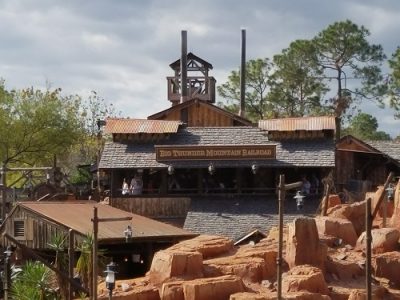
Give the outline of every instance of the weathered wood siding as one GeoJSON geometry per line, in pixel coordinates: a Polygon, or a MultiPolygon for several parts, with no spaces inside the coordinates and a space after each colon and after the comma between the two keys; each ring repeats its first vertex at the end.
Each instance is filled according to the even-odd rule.
{"type": "Polygon", "coordinates": [[[113,198],[111,205],[114,207],[130,212],[144,216],[152,218],[182,218],[186,217],[190,204],[190,198],[186,197],[166,198],[136,198],[113,198]]]}
{"type": "MultiPolygon", "coordinates": [[[[5,226],[2,233],[6,232],[8,234],[13,237],[21,243],[32,249],[49,249],[49,246],[55,234],[61,234],[67,237],[68,235],[68,229],[55,223],[32,214],[19,206],[6,221],[5,226]],[[19,220],[23,220],[25,223],[24,231],[25,233],[24,237],[15,237],[14,228],[14,222],[19,220]]],[[[1,241],[2,246],[5,247],[10,244],[8,240],[2,236],[1,241]]],[[[75,245],[77,246],[83,238],[79,235],[75,235],[75,245]]]]}

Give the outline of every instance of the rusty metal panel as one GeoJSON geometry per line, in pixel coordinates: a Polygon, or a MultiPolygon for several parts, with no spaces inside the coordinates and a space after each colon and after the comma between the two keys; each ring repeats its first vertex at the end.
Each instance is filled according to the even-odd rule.
{"type": "Polygon", "coordinates": [[[105,133],[118,134],[116,133],[129,134],[147,133],[151,134],[176,133],[179,127],[182,123],[179,121],[150,120],[144,119],[122,119],[110,118],[106,120],[105,133]]]}
{"type": "Polygon", "coordinates": [[[272,131],[290,131],[303,130],[310,131],[331,130],[335,130],[335,118],[332,116],[323,116],[321,117],[310,117],[288,118],[261,120],[259,122],[259,128],[263,130],[272,131]]]}
{"type": "Polygon", "coordinates": [[[139,215],[134,214],[112,207],[108,205],[100,204],[91,201],[79,202],[22,202],[17,204],[22,208],[60,225],[70,228],[83,235],[93,232],[93,225],[92,220],[94,207],[98,207],[98,218],[115,218],[132,217],[132,220],[128,221],[99,222],[99,228],[98,235],[99,241],[104,240],[112,240],[125,239],[124,235],[124,231],[129,224],[133,231],[132,239],[167,237],[186,237],[195,236],[195,234],[177,227],[150,219],[139,215]]]}

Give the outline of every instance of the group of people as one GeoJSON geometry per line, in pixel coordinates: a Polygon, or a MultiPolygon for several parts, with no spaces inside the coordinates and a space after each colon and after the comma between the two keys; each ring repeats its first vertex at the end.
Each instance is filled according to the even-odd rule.
{"type": "Polygon", "coordinates": [[[125,178],[124,178],[122,186],[122,195],[137,195],[142,194],[143,186],[143,181],[140,175],[139,174],[135,174],[130,183],[130,185],[128,185],[128,183],[125,178]]]}
{"type": "Polygon", "coordinates": [[[315,174],[314,173],[311,177],[311,181],[310,182],[304,174],[302,177],[302,187],[301,191],[303,195],[317,195],[319,192],[319,181],[315,174]]]}

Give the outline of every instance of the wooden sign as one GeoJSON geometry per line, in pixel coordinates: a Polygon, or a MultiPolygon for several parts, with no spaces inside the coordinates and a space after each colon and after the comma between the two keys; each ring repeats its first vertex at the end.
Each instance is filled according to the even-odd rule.
{"type": "Polygon", "coordinates": [[[276,159],[276,145],[237,145],[205,146],[159,146],[155,145],[156,155],[156,160],[159,161],[182,160],[252,160],[256,159],[260,160],[265,159],[276,159]]]}

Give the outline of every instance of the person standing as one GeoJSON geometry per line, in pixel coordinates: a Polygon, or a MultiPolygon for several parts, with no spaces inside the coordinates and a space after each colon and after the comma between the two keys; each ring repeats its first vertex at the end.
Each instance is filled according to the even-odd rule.
{"type": "Polygon", "coordinates": [[[123,179],[122,190],[122,195],[127,195],[129,192],[129,187],[127,182],[125,178],[123,179]]]}
{"type": "Polygon", "coordinates": [[[142,193],[143,186],[143,182],[141,178],[138,174],[134,174],[136,175],[132,178],[130,186],[131,195],[138,195],[142,193]]]}

